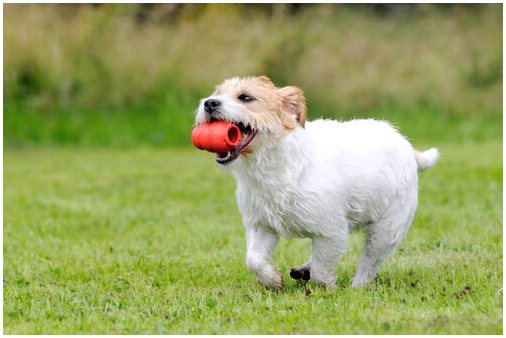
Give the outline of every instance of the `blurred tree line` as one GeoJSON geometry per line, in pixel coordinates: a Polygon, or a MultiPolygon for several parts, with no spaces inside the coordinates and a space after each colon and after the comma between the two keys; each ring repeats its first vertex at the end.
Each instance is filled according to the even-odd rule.
{"type": "MultiPolygon", "coordinates": [[[[448,14],[448,12],[465,10],[468,11],[481,10],[485,7],[477,7],[473,4],[461,3],[425,4],[415,3],[411,4],[401,3],[380,4],[368,3],[361,3],[357,4],[340,4],[343,10],[355,11],[380,17],[412,16],[427,13],[432,10],[436,10],[448,14]]],[[[143,4],[136,4],[133,10],[139,23],[152,22],[170,22],[181,16],[198,15],[205,9],[201,5],[185,3],[171,3],[165,4],[145,3],[143,4]]],[[[319,4],[299,3],[273,4],[272,3],[242,3],[238,4],[233,4],[245,15],[256,15],[260,14],[270,16],[274,15],[280,9],[290,15],[295,15],[299,12],[318,5],[319,4]]],[[[89,4],[92,6],[97,7],[108,6],[104,4],[89,4]]]]}
{"type": "MultiPolygon", "coordinates": [[[[487,125],[496,125],[502,117],[502,4],[153,4],[4,4],[4,140],[7,145],[40,144],[185,144],[198,100],[211,92],[214,85],[231,76],[267,74],[278,85],[297,85],[306,92],[311,117],[389,116],[400,123],[416,125],[420,114],[451,120],[472,116],[487,125]]],[[[468,126],[459,128],[461,134],[476,132],[468,126]]]]}

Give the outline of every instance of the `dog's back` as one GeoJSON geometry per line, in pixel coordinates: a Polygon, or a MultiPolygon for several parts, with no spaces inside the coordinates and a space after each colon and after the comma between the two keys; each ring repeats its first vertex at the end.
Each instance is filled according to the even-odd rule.
{"type": "Polygon", "coordinates": [[[309,142],[315,156],[311,168],[312,176],[320,177],[331,192],[329,197],[336,195],[336,204],[347,207],[346,215],[359,222],[369,222],[379,218],[393,196],[406,193],[410,186],[417,186],[417,164],[415,160],[415,153],[410,143],[391,126],[385,122],[373,120],[355,120],[348,122],[343,122],[318,120],[306,124],[309,142]]]}

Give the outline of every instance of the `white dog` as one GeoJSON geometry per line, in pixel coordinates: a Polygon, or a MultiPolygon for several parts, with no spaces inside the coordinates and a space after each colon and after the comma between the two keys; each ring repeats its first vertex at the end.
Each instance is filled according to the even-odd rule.
{"type": "Polygon", "coordinates": [[[436,148],[423,152],[417,152],[399,132],[386,122],[369,119],[344,122],[321,120],[306,122],[305,98],[301,90],[295,87],[276,88],[266,76],[229,79],[217,87],[211,96],[201,100],[196,116],[196,123],[201,124],[215,120],[226,120],[239,126],[243,135],[238,146],[230,152],[217,154],[216,161],[221,166],[230,168],[237,181],[236,197],[247,233],[247,265],[255,274],[258,281],[269,289],[279,290],[284,287],[283,277],[272,264],[272,257],[279,236],[312,238],[312,254],[306,263],[291,270],[290,275],[295,279],[312,279],[315,283],[334,287],[336,280],[336,267],[339,256],[346,250],[349,230],[365,226],[367,234],[366,244],[352,286],[359,286],[375,278],[380,265],[389,254],[393,253],[410,226],[417,206],[417,173],[434,165],[440,154],[436,148]]]}

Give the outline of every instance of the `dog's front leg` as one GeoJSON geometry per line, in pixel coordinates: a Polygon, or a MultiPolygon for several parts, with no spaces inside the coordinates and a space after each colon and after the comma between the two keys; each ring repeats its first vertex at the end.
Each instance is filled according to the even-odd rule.
{"type": "Polygon", "coordinates": [[[284,285],[283,277],[273,265],[272,262],[272,258],[278,238],[276,234],[260,226],[247,226],[247,249],[246,262],[248,267],[254,272],[259,283],[272,290],[281,290],[284,285]]]}
{"type": "Polygon", "coordinates": [[[315,283],[329,287],[334,287],[336,282],[336,278],[337,262],[340,255],[346,251],[347,247],[347,239],[340,236],[334,237],[316,237],[312,239],[312,253],[310,267],[310,277],[315,283]]]}

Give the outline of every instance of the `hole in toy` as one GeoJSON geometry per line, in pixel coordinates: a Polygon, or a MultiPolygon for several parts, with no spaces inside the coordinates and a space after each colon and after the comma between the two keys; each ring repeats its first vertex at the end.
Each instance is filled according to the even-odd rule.
{"type": "Polygon", "coordinates": [[[238,129],[238,128],[231,127],[228,131],[228,138],[230,142],[230,143],[234,144],[237,143],[240,136],[238,129]]]}

